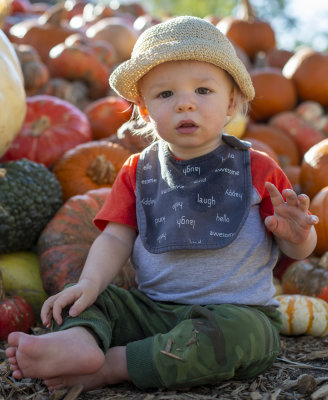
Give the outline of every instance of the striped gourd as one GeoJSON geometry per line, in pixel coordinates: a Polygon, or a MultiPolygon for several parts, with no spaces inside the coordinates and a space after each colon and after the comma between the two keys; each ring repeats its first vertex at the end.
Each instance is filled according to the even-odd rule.
{"type": "Polygon", "coordinates": [[[282,294],[275,297],[280,303],[279,309],[282,314],[283,324],[280,333],[287,335],[301,335],[324,336],[328,334],[328,303],[321,299],[309,296],[294,294],[296,295],[286,295],[282,294]]]}

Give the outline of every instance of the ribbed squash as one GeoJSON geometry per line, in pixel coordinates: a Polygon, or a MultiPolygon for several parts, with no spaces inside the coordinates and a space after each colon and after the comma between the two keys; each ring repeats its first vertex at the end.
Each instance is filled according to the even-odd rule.
{"type": "MultiPolygon", "coordinates": [[[[101,189],[92,190],[82,195],[76,195],[67,200],[43,231],[40,236],[38,243],[38,253],[40,257],[40,266],[41,276],[46,292],[50,295],[55,294],[61,290],[65,284],[76,282],[79,277],[91,245],[100,232],[93,224],[93,219],[102,206],[106,197],[111,189],[109,188],[99,188],[101,189]]],[[[121,287],[128,288],[134,285],[134,271],[128,263],[121,273],[116,279],[114,283],[121,287]]]]}
{"type": "Polygon", "coordinates": [[[62,204],[62,193],[60,185],[55,175],[51,172],[43,165],[24,159],[17,161],[11,161],[7,163],[0,163],[0,253],[9,253],[11,252],[30,249],[35,243],[43,229],[53,216],[62,204]]]}
{"type": "Polygon", "coordinates": [[[328,304],[322,299],[301,295],[280,295],[275,298],[280,302],[279,310],[281,311],[283,323],[280,333],[293,336],[300,335],[323,336],[327,335],[328,331],[328,304]]]}

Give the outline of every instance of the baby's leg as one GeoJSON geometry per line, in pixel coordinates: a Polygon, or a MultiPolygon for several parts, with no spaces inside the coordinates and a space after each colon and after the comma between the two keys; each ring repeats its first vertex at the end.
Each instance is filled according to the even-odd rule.
{"type": "Polygon", "coordinates": [[[13,378],[20,379],[24,377],[47,379],[61,375],[92,374],[101,368],[104,362],[104,355],[93,336],[84,327],[76,327],[65,330],[51,333],[39,336],[30,335],[20,332],[11,333],[8,338],[9,348],[5,351],[13,372],[13,378]]]}
{"type": "Polygon", "coordinates": [[[118,346],[109,349],[105,357],[105,361],[102,367],[94,373],[83,375],[74,375],[58,376],[54,378],[46,379],[44,382],[50,391],[65,387],[70,387],[78,384],[82,384],[85,391],[105,386],[119,383],[130,380],[128,373],[126,359],[126,346],[118,346]]]}

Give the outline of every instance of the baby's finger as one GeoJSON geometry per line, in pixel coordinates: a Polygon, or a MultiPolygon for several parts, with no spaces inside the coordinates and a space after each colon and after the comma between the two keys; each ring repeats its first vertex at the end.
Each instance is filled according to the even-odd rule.
{"type": "Polygon", "coordinates": [[[300,207],[301,211],[306,212],[308,211],[310,205],[310,201],[309,197],[305,194],[300,194],[299,196],[298,194],[299,205],[299,209],[300,207]]]}
{"type": "Polygon", "coordinates": [[[289,189],[285,189],[283,192],[284,197],[285,195],[287,205],[290,206],[294,206],[292,207],[298,206],[299,203],[298,198],[296,194],[293,190],[289,189]]]}
{"type": "Polygon", "coordinates": [[[284,199],[279,191],[276,187],[276,186],[269,182],[266,182],[265,185],[269,193],[271,200],[273,206],[275,207],[283,204],[284,203],[284,199]]]}
{"type": "Polygon", "coordinates": [[[69,315],[72,317],[74,317],[78,315],[88,307],[93,302],[90,302],[90,297],[83,294],[82,296],[78,298],[72,306],[69,311],[69,315]]]}
{"type": "Polygon", "coordinates": [[[319,222],[319,218],[315,215],[307,215],[307,216],[306,220],[309,225],[314,225],[318,223],[319,222]]]}

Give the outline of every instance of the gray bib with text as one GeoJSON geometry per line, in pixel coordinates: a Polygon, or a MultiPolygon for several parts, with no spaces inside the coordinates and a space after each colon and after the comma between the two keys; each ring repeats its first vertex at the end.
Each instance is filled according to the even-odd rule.
{"type": "Polygon", "coordinates": [[[229,135],[223,134],[222,138],[225,143],[210,153],[190,160],[177,160],[170,152],[166,143],[161,140],[148,147],[141,153],[137,168],[136,191],[138,225],[140,237],[145,248],[152,253],[162,253],[168,251],[186,249],[216,249],[224,247],[231,243],[236,237],[247,217],[250,209],[252,184],[249,148],[250,144],[229,135]]]}

